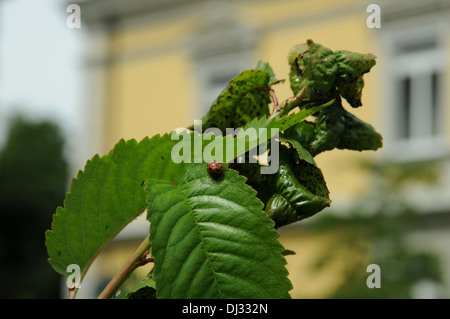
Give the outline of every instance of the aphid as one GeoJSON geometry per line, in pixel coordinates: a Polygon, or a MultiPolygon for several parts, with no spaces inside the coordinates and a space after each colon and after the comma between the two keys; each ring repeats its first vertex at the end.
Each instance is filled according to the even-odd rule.
{"type": "Polygon", "coordinates": [[[223,173],[223,166],[215,161],[213,161],[208,164],[207,170],[210,176],[215,179],[219,178],[223,173]]]}

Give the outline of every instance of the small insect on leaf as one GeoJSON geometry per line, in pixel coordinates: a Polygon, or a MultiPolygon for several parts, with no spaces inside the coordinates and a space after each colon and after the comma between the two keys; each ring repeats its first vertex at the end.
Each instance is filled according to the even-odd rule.
{"type": "Polygon", "coordinates": [[[213,161],[208,164],[207,170],[209,174],[213,179],[217,179],[221,177],[223,173],[223,168],[222,164],[217,163],[216,161],[213,161]]]}

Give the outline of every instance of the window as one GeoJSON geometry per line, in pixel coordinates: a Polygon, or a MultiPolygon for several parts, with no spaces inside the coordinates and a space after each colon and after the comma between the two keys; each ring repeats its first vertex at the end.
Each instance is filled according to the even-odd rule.
{"type": "Polygon", "coordinates": [[[439,110],[437,106],[438,95],[440,93],[438,88],[441,76],[440,72],[435,70],[431,70],[417,75],[406,74],[397,79],[399,109],[397,135],[397,139],[402,140],[416,140],[425,138],[432,139],[439,136],[439,110]]]}
{"type": "Polygon", "coordinates": [[[214,101],[233,78],[240,74],[244,70],[252,67],[249,65],[241,65],[243,64],[238,62],[245,60],[241,54],[228,54],[220,56],[212,57],[202,60],[201,64],[198,65],[201,95],[200,98],[201,99],[198,113],[200,118],[205,115],[214,101]]]}
{"type": "Polygon", "coordinates": [[[195,68],[194,72],[197,76],[198,88],[200,103],[199,107],[195,111],[195,119],[200,119],[209,109],[212,103],[227,85],[229,81],[238,75],[244,70],[253,68],[257,65],[254,57],[257,38],[256,30],[251,25],[236,23],[233,20],[233,15],[229,4],[224,3],[225,7],[218,13],[216,9],[211,11],[211,7],[206,6],[205,16],[207,17],[213,14],[219,14],[220,18],[215,19],[198,30],[189,43],[189,47],[195,68]]]}
{"type": "Polygon", "coordinates": [[[444,115],[444,72],[445,52],[437,33],[430,30],[423,32],[410,32],[411,36],[405,33],[392,36],[387,44],[391,46],[387,58],[387,79],[386,83],[387,103],[386,111],[388,124],[385,141],[385,148],[389,157],[399,160],[415,160],[428,159],[442,156],[445,150],[444,135],[444,125],[443,121],[444,115]]]}

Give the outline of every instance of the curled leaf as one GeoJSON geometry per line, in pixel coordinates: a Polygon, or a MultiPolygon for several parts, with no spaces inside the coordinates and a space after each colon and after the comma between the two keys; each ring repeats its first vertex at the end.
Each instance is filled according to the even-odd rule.
{"type": "Polygon", "coordinates": [[[319,168],[314,165],[302,160],[296,162],[292,159],[297,157],[295,151],[282,147],[280,154],[280,167],[274,179],[275,193],[268,201],[266,207],[266,212],[275,222],[277,228],[309,217],[319,212],[330,205],[329,193],[322,174],[319,168]]]}
{"type": "Polygon", "coordinates": [[[382,136],[369,124],[359,119],[355,116],[350,113],[346,112],[344,114],[345,129],[340,136],[339,143],[337,144],[337,148],[342,149],[347,149],[359,151],[368,150],[376,150],[382,146],[382,136]]]}
{"type": "Polygon", "coordinates": [[[314,43],[312,40],[308,40],[306,44],[300,44],[292,49],[288,59],[291,67],[289,76],[292,90],[295,95],[303,89],[305,90],[303,94],[303,99],[311,102],[318,101],[326,101],[330,100],[329,93],[334,87],[338,69],[335,56],[331,50],[319,44],[314,43]]]}
{"type": "Polygon", "coordinates": [[[249,122],[255,118],[259,118],[269,114],[269,110],[268,106],[271,102],[269,89],[269,85],[271,78],[271,74],[265,70],[248,70],[243,72],[235,78],[231,80],[227,86],[213,103],[209,111],[202,119],[202,126],[203,130],[213,127],[220,129],[224,134],[227,128],[234,128],[243,127],[249,122]]]}
{"type": "Polygon", "coordinates": [[[338,87],[339,92],[342,97],[346,99],[349,104],[354,108],[362,106],[362,100],[361,102],[362,94],[362,90],[364,86],[364,81],[363,76],[362,76],[358,78],[353,82],[339,86],[338,87]]]}
{"type": "Polygon", "coordinates": [[[342,85],[354,82],[364,74],[370,71],[370,70],[376,63],[376,56],[372,54],[362,54],[348,51],[344,50],[339,50],[334,52],[336,59],[338,70],[337,85],[342,85]]]}
{"type": "Polygon", "coordinates": [[[364,85],[363,74],[369,72],[376,62],[376,56],[369,54],[362,54],[341,50],[335,52],[338,68],[338,75],[336,85],[342,97],[346,99],[352,107],[358,107],[362,105],[361,99],[362,91],[364,85]]]}
{"type": "Polygon", "coordinates": [[[290,224],[297,221],[297,216],[295,211],[291,205],[288,200],[285,199],[282,195],[278,194],[274,194],[269,200],[266,205],[266,209],[265,210],[267,214],[275,223],[275,228],[278,228],[282,226],[290,224]]]}

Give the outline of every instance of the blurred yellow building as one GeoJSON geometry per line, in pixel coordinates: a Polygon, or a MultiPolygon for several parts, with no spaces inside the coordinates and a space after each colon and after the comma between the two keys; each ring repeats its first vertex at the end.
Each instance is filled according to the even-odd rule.
{"type": "MultiPolygon", "coordinates": [[[[221,1],[207,0],[93,0],[80,2],[82,27],[89,30],[90,40],[85,66],[88,77],[85,91],[91,111],[95,146],[94,153],[106,154],[120,138],[139,140],[146,136],[170,132],[175,128],[189,126],[207,111],[211,103],[228,82],[243,70],[255,67],[258,59],[269,62],[278,78],[288,78],[287,53],[293,45],[312,39],[334,50],[344,49],[361,53],[374,53],[377,57],[377,64],[365,78],[362,107],[350,111],[374,126],[384,137],[384,148],[376,152],[331,151],[320,154],[316,159],[327,181],[333,203],[331,209],[320,214],[344,211],[371,194],[375,186],[382,183],[379,176],[363,167],[368,163],[383,167],[395,167],[417,163],[435,171],[434,184],[414,182],[401,189],[404,195],[420,212],[423,220],[433,221],[431,229],[417,231],[411,240],[427,249],[443,252],[446,265],[444,292],[440,296],[450,297],[450,232],[450,163],[448,153],[450,142],[450,63],[450,0],[363,1],[359,0],[280,0],[276,1],[260,0],[221,1]]],[[[350,250],[330,268],[308,276],[309,260],[343,234],[308,235],[298,224],[282,230],[280,239],[287,248],[297,251],[296,255],[286,257],[294,289],[291,293],[294,298],[325,298],[341,280],[339,272],[358,258],[369,264],[370,244],[362,248],[368,255],[356,255],[350,250]]],[[[113,265],[117,254],[113,248],[143,238],[148,225],[143,221],[132,230],[125,230],[93,267],[85,280],[97,283],[99,273],[107,276],[115,272],[113,265]]],[[[274,86],[279,101],[291,95],[288,84],[274,86]]],[[[80,289],[79,296],[92,296],[98,288],[80,289]]]]}

